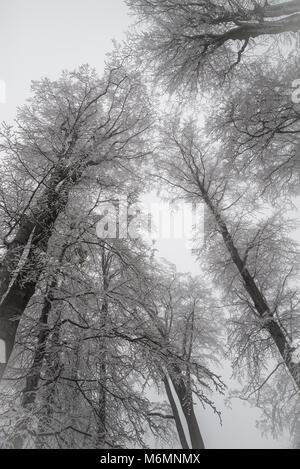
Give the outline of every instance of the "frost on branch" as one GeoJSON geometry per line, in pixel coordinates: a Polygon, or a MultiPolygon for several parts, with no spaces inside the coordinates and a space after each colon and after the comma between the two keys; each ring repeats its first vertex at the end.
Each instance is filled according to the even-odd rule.
{"type": "Polygon", "coordinates": [[[296,364],[300,364],[300,339],[295,339],[291,344],[293,352],[292,353],[291,359],[292,363],[296,364]]]}

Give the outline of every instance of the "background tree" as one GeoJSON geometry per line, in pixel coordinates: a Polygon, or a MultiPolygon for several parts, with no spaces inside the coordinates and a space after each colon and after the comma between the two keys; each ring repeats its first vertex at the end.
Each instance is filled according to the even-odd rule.
{"type": "Polygon", "coordinates": [[[145,312],[150,322],[148,326],[155,341],[159,340],[167,358],[167,363],[159,361],[154,354],[154,363],[155,377],[158,373],[159,380],[163,383],[171,406],[182,447],[198,449],[204,448],[203,438],[201,434],[201,425],[196,414],[196,406],[199,402],[204,406],[209,405],[217,414],[217,410],[209,395],[212,389],[224,393],[224,386],[221,379],[209,369],[217,363],[221,346],[220,336],[221,320],[216,314],[216,305],[202,278],[194,278],[190,276],[177,274],[173,267],[168,269],[164,266],[164,273],[161,266],[153,265],[154,269],[151,276],[141,276],[140,288],[141,292],[137,297],[143,299],[143,303],[139,303],[137,311],[145,312]],[[146,293],[153,291],[153,296],[146,293]]]}
{"type": "MultiPolygon", "coordinates": [[[[289,236],[289,223],[283,220],[283,214],[270,214],[270,207],[258,200],[255,188],[247,181],[236,178],[231,163],[224,162],[222,149],[215,144],[205,144],[205,136],[201,135],[199,128],[192,122],[181,123],[176,119],[170,123],[164,122],[161,142],[160,179],[168,183],[175,198],[182,198],[193,202],[202,201],[208,208],[206,252],[199,249],[199,261],[205,253],[207,260],[206,267],[212,273],[217,285],[223,286],[225,304],[230,308],[229,331],[230,351],[234,367],[241,376],[247,370],[247,389],[254,394],[282,367],[289,371],[292,378],[291,385],[293,392],[299,394],[299,362],[295,355],[295,342],[299,337],[299,293],[297,286],[299,271],[298,259],[299,253],[297,245],[289,236]]],[[[197,233],[195,239],[197,247],[197,233]]]]}
{"type": "Polygon", "coordinates": [[[298,42],[298,32],[300,28],[300,5],[298,0],[284,1],[247,0],[241,1],[224,0],[218,2],[197,0],[192,2],[188,0],[179,1],[173,0],[127,0],[127,3],[145,24],[144,30],[140,33],[139,54],[143,53],[153,61],[157,79],[165,81],[174,88],[185,86],[207,88],[217,83],[219,79],[224,80],[229,72],[240,63],[246,54],[248,64],[253,54],[253,45],[257,45],[271,53],[278,38],[285,40],[291,38],[298,42]]]}
{"type": "Polygon", "coordinates": [[[300,108],[295,95],[297,91],[297,80],[300,75],[298,54],[296,50],[288,56],[287,63],[283,66],[279,59],[272,63],[262,63],[258,61],[251,71],[241,71],[234,79],[234,87],[224,95],[219,93],[215,101],[215,110],[211,115],[208,121],[209,131],[212,131],[211,137],[219,140],[223,147],[224,153],[224,159],[231,161],[238,172],[245,177],[250,178],[257,187],[262,197],[266,196],[277,202],[281,201],[285,203],[293,201],[293,197],[299,193],[299,156],[300,108]]]}
{"type": "MultiPolygon", "coordinates": [[[[158,278],[160,267],[151,263],[151,251],[138,240],[98,239],[96,227],[103,202],[115,199],[114,186],[99,190],[99,196],[90,195],[90,187],[83,186],[73,193],[64,217],[57,221],[55,234],[49,244],[42,273],[37,284],[37,289],[22,319],[18,333],[18,344],[14,352],[14,373],[7,374],[7,385],[2,392],[2,439],[19,447],[60,448],[88,448],[146,447],[150,437],[164,441],[169,447],[172,443],[173,415],[165,403],[157,402],[150,397],[152,387],[160,391],[166,376],[166,369],[170,370],[175,389],[180,389],[187,420],[193,418],[193,425],[197,424],[192,401],[186,402],[188,396],[197,395],[204,404],[213,405],[208,396],[211,387],[223,391],[223,384],[207,367],[210,346],[215,346],[216,323],[211,316],[214,307],[207,308],[209,295],[205,288],[196,289],[196,284],[175,274],[163,273],[163,281],[158,278]],[[203,333],[192,340],[191,324],[203,333]],[[168,322],[168,333],[164,331],[168,322]],[[181,347],[177,345],[180,336],[181,347]]],[[[193,446],[200,445],[192,437],[193,446]]]]}

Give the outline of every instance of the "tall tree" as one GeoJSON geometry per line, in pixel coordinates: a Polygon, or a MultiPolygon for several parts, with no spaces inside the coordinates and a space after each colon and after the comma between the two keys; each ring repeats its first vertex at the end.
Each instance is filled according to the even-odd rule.
{"type": "MultiPolygon", "coordinates": [[[[163,79],[174,87],[191,86],[195,89],[201,82],[201,88],[210,86],[220,78],[224,79],[228,73],[241,62],[248,49],[253,53],[253,43],[261,46],[274,45],[278,37],[287,38],[300,31],[300,4],[298,0],[284,1],[247,0],[239,1],[226,0],[217,2],[198,0],[194,1],[184,0],[180,2],[176,0],[127,0],[128,5],[137,13],[139,18],[146,21],[145,27],[140,36],[139,47],[153,60],[158,79],[163,79]]],[[[297,33],[295,39],[300,38],[297,33]]]]}
{"type": "Polygon", "coordinates": [[[276,357],[275,371],[283,364],[289,372],[298,393],[300,388],[300,363],[295,359],[293,340],[297,339],[299,317],[297,300],[299,293],[294,283],[299,273],[297,260],[299,255],[297,245],[288,236],[289,227],[287,222],[282,223],[282,214],[270,216],[270,209],[256,201],[256,191],[245,181],[236,177],[231,164],[224,164],[222,150],[215,144],[204,146],[205,138],[193,122],[188,122],[181,126],[180,121],[175,119],[171,124],[165,123],[161,145],[160,178],[168,183],[175,196],[204,203],[208,207],[209,219],[207,225],[207,245],[210,261],[210,267],[219,284],[223,285],[226,292],[226,299],[231,298],[234,314],[230,322],[234,331],[231,335],[231,350],[236,356],[236,365],[246,359],[249,372],[249,385],[254,387],[265,379],[260,375],[276,357]]]}
{"type": "MultiPolygon", "coordinates": [[[[1,150],[3,154],[1,204],[3,248],[0,270],[0,338],[6,343],[6,356],[8,360],[13,350],[17,328],[21,317],[35,291],[38,280],[43,268],[43,255],[46,251],[57,221],[65,213],[72,190],[91,174],[101,182],[111,177],[112,170],[142,157],[146,152],[143,142],[143,135],[149,127],[151,118],[147,98],[138,76],[127,73],[123,62],[113,57],[103,79],[99,79],[88,67],[82,67],[76,72],[65,72],[58,81],[43,80],[33,84],[33,97],[30,104],[20,109],[16,121],[16,127],[3,126],[1,134],[1,150]]],[[[1,365],[1,377],[6,365],[1,365]]]]}

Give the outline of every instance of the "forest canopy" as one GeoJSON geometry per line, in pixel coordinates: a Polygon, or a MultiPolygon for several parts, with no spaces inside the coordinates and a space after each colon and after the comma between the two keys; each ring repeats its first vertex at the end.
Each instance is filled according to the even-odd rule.
{"type": "Polygon", "coordinates": [[[57,79],[43,78],[32,82],[30,99],[18,108],[14,122],[0,124],[0,447],[23,449],[145,449],[154,444],[163,448],[206,449],[206,423],[200,417],[200,408],[222,424],[222,416],[218,403],[237,398],[260,410],[259,430],[276,438],[288,432],[292,447],[300,448],[300,277],[298,217],[300,178],[300,71],[299,63],[300,1],[232,0],[125,0],[135,22],[123,44],[115,45],[107,57],[102,75],[87,64],[63,71],[57,79]],[[143,199],[154,192],[169,205],[170,215],[183,203],[187,207],[203,207],[204,219],[194,224],[190,244],[198,274],[192,275],[188,257],[184,273],[160,256],[156,241],[146,236],[151,216],[141,217],[143,199]],[[128,227],[134,223],[136,236],[128,227]],[[232,380],[228,379],[227,370],[232,370],[232,380]]]}

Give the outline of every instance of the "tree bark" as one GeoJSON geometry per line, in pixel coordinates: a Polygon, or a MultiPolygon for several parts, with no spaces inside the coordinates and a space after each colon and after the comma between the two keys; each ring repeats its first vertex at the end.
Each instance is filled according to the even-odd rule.
{"type": "Polygon", "coordinates": [[[190,449],[187,440],[186,441],[185,433],[183,429],[181,421],[175,401],[170,387],[168,378],[166,377],[165,376],[164,383],[164,384],[167,396],[171,407],[175,422],[177,431],[182,448],[183,449],[190,449]]]}
{"type": "Polygon", "coordinates": [[[224,44],[229,40],[236,41],[247,41],[252,38],[254,38],[265,35],[272,35],[281,34],[285,32],[298,32],[300,29],[300,13],[298,13],[279,20],[273,21],[268,21],[257,23],[246,23],[242,25],[235,28],[231,29],[223,34],[209,34],[205,37],[211,38],[213,42],[214,42],[220,46],[224,44]]]}
{"type": "MultiPolygon", "coordinates": [[[[97,423],[98,429],[97,447],[103,450],[106,446],[105,442],[107,430],[106,427],[106,403],[107,399],[106,392],[107,370],[107,364],[106,366],[107,357],[105,339],[103,338],[99,340],[101,340],[102,344],[101,362],[100,366],[99,379],[99,399],[98,397],[99,408],[97,417],[98,419],[97,423]]],[[[106,322],[108,314],[108,306],[107,301],[105,298],[101,310],[101,326],[105,327],[106,322]]]]}
{"type": "Polygon", "coordinates": [[[226,224],[215,207],[208,194],[200,183],[199,185],[204,201],[213,215],[216,221],[225,244],[233,262],[237,268],[243,282],[246,290],[254,305],[257,312],[262,319],[265,320],[265,329],[269,332],[295,383],[300,391],[300,364],[296,364],[292,362],[292,354],[293,350],[283,329],[274,317],[264,296],[254,280],[241,257],[232,237],[228,229],[226,224]]]}
{"type": "Polygon", "coordinates": [[[54,225],[59,215],[63,210],[67,203],[70,184],[75,184],[82,174],[82,170],[70,169],[61,164],[57,166],[45,189],[29,215],[24,215],[14,239],[9,245],[7,252],[0,264],[0,338],[6,344],[6,364],[0,364],[0,381],[2,378],[8,361],[11,355],[14,346],[17,329],[22,315],[35,291],[43,266],[37,254],[36,248],[43,252],[47,250],[48,243],[52,234],[54,225]],[[27,248],[27,258],[18,272],[18,266],[21,261],[27,248]],[[56,189],[61,182],[62,186],[58,190],[56,189]]]}
{"type": "Polygon", "coordinates": [[[285,2],[275,5],[268,5],[263,8],[263,16],[267,18],[268,17],[278,17],[290,15],[294,13],[296,13],[300,11],[300,4],[299,0],[292,0],[290,1],[285,2]]]}
{"type": "MultiPolygon", "coordinates": [[[[170,379],[176,392],[183,412],[186,420],[192,446],[192,449],[205,449],[204,443],[194,409],[192,389],[191,391],[182,375],[182,371],[174,364],[169,371],[170,379]]],[[[189,449],[189,446],[185,436],[180,418],[167,378],[165,378],[164,382],[166,390],[173,412],[179,437],[182,445],[183,449],[189,449]]]]}

